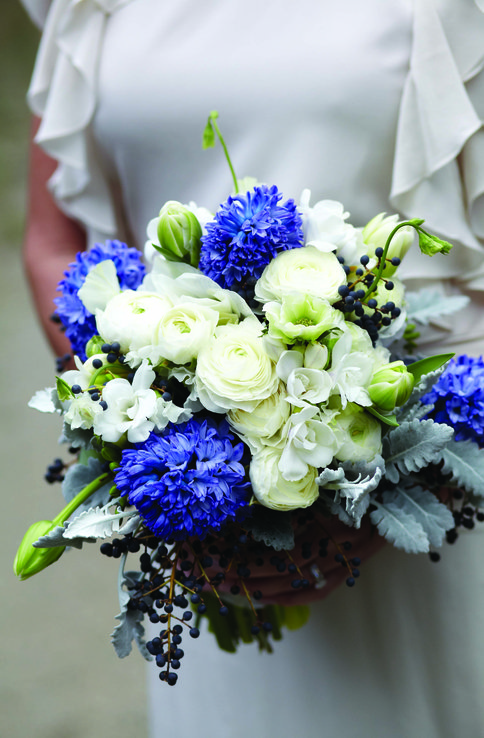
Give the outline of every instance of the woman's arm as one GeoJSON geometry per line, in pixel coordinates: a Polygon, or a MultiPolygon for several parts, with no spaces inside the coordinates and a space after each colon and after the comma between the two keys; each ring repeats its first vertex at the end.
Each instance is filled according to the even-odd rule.
{"type": "MultiPolygon", "coordinates": [[[[62,278],[67,265],[74,260],[76,253],[85,249],[86,245],[85,233],[79,225],[60,211],[47,188],[47,182],[58,164],[32,141],[30,152],[29,198],[27,224],[24,245],[24,262],[36,309],[44,331],[56,355],[61,356],[71,351],[69,341],[50,318],[54,310],[53,299],[56,295],[57,284],[62,278]]],[[[32,140],[39,126],[39,119],[34,119],[32,129],[32,140]]]]}

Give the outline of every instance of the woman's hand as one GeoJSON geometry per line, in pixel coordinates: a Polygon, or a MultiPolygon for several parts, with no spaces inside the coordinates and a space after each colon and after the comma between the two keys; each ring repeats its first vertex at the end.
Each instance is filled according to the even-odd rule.
{"type": "MultiPolygon", "coordinates": [[[[242,580],[252,598],[254,591],[262,594],[261,602],[282,605],[301,605],[325,598],[337,587],[349,578],[353,578],[353,570],[359,570],[359,564],[352,564],[352,559],[357,558],[363,563],[383,547],[385,542],[368,520],[364,520],[360,529],[350,528],[336,519],[316,517],[297,532],[295,549],[287,553],[266,549],[263,566],[257,566],[257,555],[246,564],[252,575],[242,580]],[[285,570],[280,572],[269,560],[274,557],[280,559],[286,566],[285,570]],[[292,582],[306,578],[310,584],[306,587],[294,587],[292,582]],[[321,546],[319,541],[327,541],[327,556],[321,556],[320,551],[325,551],[325,545],[321,546]],[[295,572],[289,572],[288,567],[291,563],[297,567],[295,572]]],[[[226,574],[224,582],[217,588],[220,594],[229,593],[232,586],[241,584],[237,571],[237,565],[233,565],[226,574]]],[[[216,570],[210,569],[210,575],[216,570]]]]}

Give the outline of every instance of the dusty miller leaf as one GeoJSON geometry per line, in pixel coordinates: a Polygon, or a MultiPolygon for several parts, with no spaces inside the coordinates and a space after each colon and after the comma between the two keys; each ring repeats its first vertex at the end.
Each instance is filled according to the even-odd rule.
{"type": "MultiPolygon", "coordinates": [[[[62,492],[66,502],[69,502],[89,484],[100,476],[103,471],[103,465],[97,458],[89,457],[86,464],[78,463],[68,469],[62,484],[62,492]]],[[[77,516],[84,511],[97,506],[102,506],[108,503],[110,499],[110,493],[111,484],[109,483],[104,485],[95,492],[75,511],[74,516],[77,516]]]]}
{"type": "Polygon", "coordinates": [[[261,542],[277,551],[286,550],[292,550],[295,544],[293,527],[291,514],[267,509],[261,506],[253,506],[253,510],[251,518],[244,522],[244,526],[250,531],[255,541],[261,542]]]}
{"type": "Polygon", "coordinates": [[[124,572],[125,557],[123,557],[120,567],[120,574],[118,578],[118,592],[121,611],[115,618],[120,621],[111,635],[111,641],[119,658],[124,658],[129,655],[132,649],[132,641],[135,641],[141,654],[147,660],[151,662],[152,658],[147,650],[144,638],[144,626],[140,623],[143,619],[143,613],[138,610],[128,609],[128,604],[131,598],[129,589],[134,590],[134,585],[143,578],[143,574],[139,572],[124,572]]]}
{"type": "Polygon", "coordinates": [[[435,318],[456,312],[464,308],[469,302],[468,296],[451,296],[447,297],[437,290],[424,289],[418,292],[406,292],[406,306],[408,318],[412,322],[414,321],[426,325],[435,318]]]}
{"type": "Polygon", "coordinates": [[[404,485],[384,494],[384,501],[393,503],[404,512],[411,516],[421,525],[429,540],[430,545],[437,547],[441,546],[446,532],[456,525],[452,514],[448,508],[437,499],[435,495],[419,486],[404,485]]]}
{"type": "Polygon", "coordinates": [[[74,448],[92,448],[91,443],[93,436],[92,430],[80,429],[72,429],[68,423],[64,421],[62,433],[59,439],[59,443],[61,444],[65,443],[74,448]]]}
{"type": "Polygon", "coordinates": [[[480,449],[477,444],[470,440],[460,441],[451,440],[444,450],[442,456],[444,463],[442,470],[444,474],[452,474],[452,481],[469,492],[480,498],[484,498],[484,449],[480,449]]]}
{"type": "Polygon", "coordinates": [[[403,511],[397,504],[390,502],[386,503],[384,495],[384,503],[373,502],[378,508],[370,513],[370,518],[372,523],[377,526],[379,533],[383,536],[397,548],[405,550],[408,553],[423,553],[429,551],[429,540],[422,526],[417,522],[413,516],[403,511]]]}
{"type": "Polygon", "coordinates": [[[330,503],[332,513],[337,515],[343,522],[348,523],[347,517],[357,529],[361,524],[361,519],[366,512],[370,503],[369,493],[379,486],[385,467],[383,458],[378,456],[371,462],[362,461],[353,463],[345,462],[336,470],[325,468],[316,481],[325,490],[335,490],[334,499],[324,494],[324,499],[330,503]],[[339,508],[344,498],[345,504],[345,515],[339,508]]]}
{"type": "Polygon", "coordinates": [[[107,538],[120,531],[124,527],[128,520],[134,517],[139,521],[139,516],[134,508],[125,509],[124,511],[118,510],[114,513],[110,512],[113,504],[110,503],[102,508],[98,507],[84,511],[72,521],[69,522],[64,533],[64,538],[68,540],[79,538],[84,540],[89,539],[107,538]]]}
{"type": "Polygon", "coordinates": [[[81,549],[84,542],[93,543],[91,538],[88,542],[84,539],[79,539],[69,540],[64,537],[64,534],[66,530],[66,526],[57,526],[46,535],[40,537],[37,541],[33,543],[33,546],[37,548],[52,548],[60,546],[68,546],[81,549]]]}
{"type": "Polygon", "coordinates": [[[386,470],[385,475],[388,480],[396,484],[400,478],[400,473],[405,476],[412,472],[416,472],[432,463],[437,463],[442,457],[442,452],[447,443],[451,440],[454,432],[452,428],[444,424],[439,424],[430,419],[420,421],[415,419],[411,421],[403,423],[397,428],[388,433],[383,440],[383,454],[386,464],[386,470]]]}
{"type": "Polygon", "coordinates": [[[410,415],[416,403],[420,408],[421,404],[420,399],[429,392],[437,381],[447,366],[443,366],[438,369],[423,376],[415,385],[408,401],[402,407],[397,409],[397,420],[401,423],[402,421],[410,419],[410,415]]]}

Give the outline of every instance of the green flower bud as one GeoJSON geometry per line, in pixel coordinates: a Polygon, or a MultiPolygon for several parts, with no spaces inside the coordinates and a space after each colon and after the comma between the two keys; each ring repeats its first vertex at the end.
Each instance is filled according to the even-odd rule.
{"type": "Polygon", "coordinates": [[[403,405],[409,398],[414,386],[414,380],[413,375],[409,372],[402,361],[394,361],[378,369],[373,376],[371,383],[368,389],[371,400],[378,408],[384,411],[392,411],[395,407],[403,405]]]}
{"type": "Polygon", "coordinates": [[[448,254],[453,245],[421,229],[418,229],[419,242],[419,246],[422,253],[429,256],[432,256],[438,253],[448,254]]]}
{"type": "Polygon", "coordinates": [[[157,229],[157,233],[160,245],[153,244],[158,251],[169,261],[182,261],[196,267],[198,266],[200,251],[200,240],[203,233],[199,222],[195,215],[186,207],[177,201],[168,201],[160,211],[157,229]]]}
{"type": "MultiPolygon", "coordinates": [[[[375,249],[379,247],[384,248],[388,238],[399,222],[397,214],[385,217],[385,213],[380,213],[367,223],[363,230],[362,234],[364,243],[368,247],[367,252],[370,257],[374,256],[375,249]]],[[[389,260],[395,257],[402,260],[412,244],[414,240],[414,231],[412,227],[406,226],[399,229],[391,240],[387,254],[387,259],[383,273],[383,277],[389,277],[393,275],[398,267],[391,264],[389,260]]]]}
{"type": "Polygon", "coordinates": [[[40,537],[45,535],[51,531],[57,525],[53,521],[43,520],[35,523],[30,526],[24,536],[17,552],[13,566],[14,572],[22,581],[38,573],[53,563],[61,556],[65,549],[64,546],[52,548],[34,548],[33,544],[40,537]]]}
{"type": "Polygon", "coordinates": [[[102,353],[102,347],[106,342],[101,336],[95,335],[87,342],[85,350],[86,354],[88,358],[102,353]]]}

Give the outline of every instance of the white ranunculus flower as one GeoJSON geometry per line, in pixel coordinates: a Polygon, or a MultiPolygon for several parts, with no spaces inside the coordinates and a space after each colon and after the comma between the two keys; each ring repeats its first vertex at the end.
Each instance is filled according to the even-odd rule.
{"type": "Polygon", "coordinates": [[[335,251],[340,256],[350,265],[359,263],[359,259],[365,252],[361,229],[357,229],[350,224],[345,222],[349,215],[340,201],[324,200],[318,202],[311,208],[309,204],[311,192],[307,189],[302,193],[298,210],[302,213],[304,236],[304,242],[306,246],[313,246],[319,250],[325,252],[335,251]]]}
{"type": "Polygon", "coordinates": [[[296,481],[289,481],[284,478],[279,470],[279,463],[281,455],[280,448],[266,447],[252,456],[249,473],[253,491],[256,498],[263,506],[276,510],[285,511],[308,507],[316,501],[319,495],[319,489],[316,483],[317,470],[313,468],[308,468],[307,473],[300,479],[296,481]]]}
{"type": "MultiPolygon", "coordinates": [[[[215,311],[193,302],[189,302],[176,305],[166,311],[153,332],[153,346],[145,349],[152,364],[156,366],[162,359],[166,359],[176,364],[186,364],[197,358],[201,348],[212,338],[220,315],[215,311]]],[[[142,358],[144,350],[140,349],[139,354],[142,358]]]]}
{"type": "Polygon", "coordinates": [[[102,392],[102,398],[107,404],[107,409],[94,418],[93,428],[95,434],[101,436],[104,441],[117,442],[126,432],[128,441],[132,443],[142,442],[147,439],[155,424],[151,418],[157,414],[157,394],[150,387],[156,376],[154,371],[149,367],[146,361],[136,371],[132,384],[125,379],[115,378],[106,384],[102,392]]]}
{"type": "Polygon", "coordinates": [[[221,412],[233,409],[253,410],[260,401],[268,397],[277,390],[278,380],[274,364],[267,353],[261,334],[260,323],[247,320],[239,324],[230,324],[217,329],[214,337],[204,346],[199,354],[196,371],[196,386],[200,400],[207,409],[216,412],[221,412]]]}
{"type": "Polygon", "coordinates": [[[109,301],[104,311],[96,310],[96,321],[97,329],[102,338],[108,342],[119,342],[122,352],[135,351],[143,347],[153,345],[153,336],[160,321],[168,309],[174,305],[169,298],[154,293],[139,291],[125,290],[109,301]]]}
{"type": "Polygon", "coordinates": [[[302,411],[293,413],[287,422],[283,432],[286,438],[286,443],[279,462],[279,469],[285,480],[296,481],[302,479],[307,474],[309,466],[317,468],[327,466],[332,460],[337,449],[337,442],[333,432],[326,422],[322,421],[317,408],[313,406],[306,406],[302,411]]]}
{"type": "Polygon", "coordinates": [[[284,297],[297,293],[318,297],[326,300],[331,304],[341,298],[337,290],[340,285],[346,284],[347,280],[345,271],[333,253],[324,253],[311,246],[282,251],[265,268],[255,287],[256,298],[263,303],[274,301],[282,301],[284,297]]]}
{"type": "Polygon", "coordinates": [[[247,318],[256,319],[253,312],[241,296],[230,290],[222,289],[215,281],[191,267],[185,268],[186,264],[180,268],[180,264],[159,259],[155,262],[152,270],[143,282],[142,288],[159,294],[169,298],[173,304],[192,302],[215,310],[219,315],[218,324],[236,323],[247,318]]]}
{"type": "Polygon", "coordinates": [[[227,418],[230,424],[249,446],[252,450],[260,447],[260,439],[264,439],[264,443],[276,434],[286,422],[290,413],[290,408],[285,399],[287,395],[284,384],[280,382],[275,393],[258,403],[252,411],[237,409],[229,411],[227,418]]]}
{"type": "Polygon", "coordinates": [[[331,424],[338,443],[338,449],[334,456],[341,461],[348,461],[352,462],[360,460],[370,461],[381,452],[381,424],[376,418],[357,405],[349,403],[343,411],[337,415],[331,424]]]}

